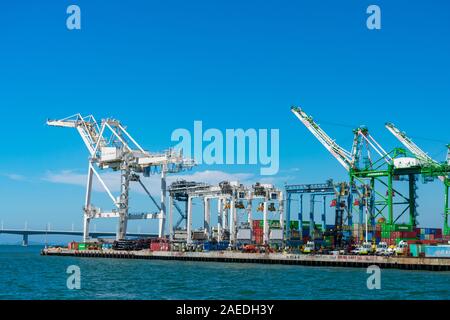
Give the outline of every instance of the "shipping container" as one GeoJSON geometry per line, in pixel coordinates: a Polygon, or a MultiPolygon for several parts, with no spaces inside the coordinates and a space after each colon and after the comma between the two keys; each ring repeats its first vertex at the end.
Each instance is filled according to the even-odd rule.
{"type": "Polygon", "coordinates": [[[429,246],[427,246],[429,245],[425,246],[424,247],[425,256],[427,257],[440,258],[450,258],[450,245],[429,246]]]}
{"type": "Polygon", "coordinates": [[[283,240],[283,230],[281,229],[272,229],[271,231],[270,229],[270,234],[269,236],[270,240],[283,240]]]}
{"type": "Polygon", "coordinates": [[[71,250],[78,250],[78,243],[73,241],[72,243],[71,241],[68,245],[68,249],[71,250]]]}
{"type": "Polygon", "coordinates": [[[299,221],[290,221],[290,229],[293,229],[298,230],[299,228],[299,221]]]}
{"type": "Polygon", "coordinates": [[[249,229],[238,229],[237,235],[237,239],[240,240],[250,240],[251,238],[251,230],[249,229]]]}
{"type": "Polygon", "coordinates": [[[110,243],[103,243],[102,246],[102,250],[107,250],[112,249],[112,244],[110,243]]]}

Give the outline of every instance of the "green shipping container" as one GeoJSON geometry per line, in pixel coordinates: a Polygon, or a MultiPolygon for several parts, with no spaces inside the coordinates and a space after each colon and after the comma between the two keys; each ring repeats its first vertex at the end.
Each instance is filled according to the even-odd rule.
{"type": "Polygon", "coordinates": [[[86,250],[87,246],[85,243],[79,243],[78,248],[79,251],[83,251],[86,250]]]}
{"type": "Polygon", "coordinates": [[[413,257],[418,257],[422,254],[420,253],[424,253],[424,245],[416,244],[410,244],[409,247],[410,252],[413,257]]]}
{"type": "Polygon", "coordinates": [[[299,221],[291,221],[290,224],[290,229],[298,229],[299,227],[299,221]]]}
{"type": "Polygon", "coordinates": [[[390,225],[388,224],[384,224],[382,225],[381,226],[381,231],[383,232],[387,232],[402,231],[409,232],[413,231],[413,229],[411,225],[401,224],[390,225]]]}
{"type": "Polygon", "coordinates": [[[412,227],[411,225],[399,224],[393,226],[394,228],[393,232],[394,231],[400,231],[411,232],[413,228],[412,227]]]}
{"type": "MultiPolygon", "coordinates": [[[[280,221],[278,220],[269,220],[267,221],[269,228],[280,228],[281,226],[280,221]]],[[[263,228],[264,228],[264,221],[262,220],[260,220],[260,227],[263,228]]]]}

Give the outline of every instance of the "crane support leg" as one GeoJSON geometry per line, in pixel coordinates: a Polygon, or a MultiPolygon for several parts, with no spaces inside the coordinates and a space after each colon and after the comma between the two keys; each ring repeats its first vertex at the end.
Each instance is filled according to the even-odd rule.
{"type": "Polygon", "coordinates": [[[223,216],[223,199],[219,198],[218,198],[217,202],[218,210],[217,215],[218,213],[218,222],[217,233],[218,231],[217,237],[218,237],[217,239],[219,242],[222,241],[222,224],[223,216]]]}
{"type": "Polygon", "coordinates": [[[298,215],[299,227],[299,234],[301,239],[303,239],[303,194],[301,194],[299,198],[299,211],[298,215]]]}
{"type": "Polygon", "coordinates": [[[210,216],[211,212],[210,207],[211,199],[207,198],[204,198],[204,228],[207,239],[210,239],[210,230],[211,232],[210,225],[210,216]]]}
{"type": "Polygon", "coordinates": [[[266,246],[269,242],[269,233],[268,214],[268,204],[267,200],[265,200],[263,206],[264,206],[263,217],[263,242],[266,246]]]}
{"type": "Polygon", "coordinates": [[[388,193],[387,197],[388,197],[387,201],[388,209],[388,224],[390,225],[394,225],[393,210],[393,166],[389,165],[388,184],[388,193]]]}
{"type": "Polygon", "coordinates": [[[287,194],[286,213],[286,229],[285,233],[286,239],[290,239],[291,237],[290,225],[291,217],[291,199],[292,195],[289,191],[287,194]]]}
{"type": "Polygon", "coordinates": [[[236,217],[237,217],[235,203],[235,199],[236,198],[232,197],[230,205],[230,214],[229,219],[230,219],[229,223],[230,233],[230,243],[234,245],[236,241],[236,222],[237,224],[236,217]]]}
{"type": "Polygon", "coordinates": [[[86,191],[85,200],[84,212],[83,227],[83,241],[86,242],[89,240],[89,232],[90,214],[91,204],[92,190],[92,186],[94,170],[92,166],[92,163],[89,163],[86,191]]]}
{"type": "Polygon", "coordinates": [[[416,184],[415,175],[410,173],[409,178],[409,204],[410,214],[409,221],[411,226],[415,227],[416,225],[416,184]]]}
{"type": "Polygon", "coordinates": [[[169,196],[169,215],[168,219],[169,227],[168,225],[169,231],[169,237],[170,241],[173,241],[174,235],[173,220],[173,216],[174,200],[172,196],[169,196]]]}
{"type": "Polygon", "coordinates": [[[187,244],[192,244],[192,198],[188,196],[187,205],[187,244]]]}
{"type": "Polygon", "coordinates": [[[249,200],[248,202],[247,209],[248,215],[248,219],[247,217],[249,225],[253,235],[253,224],[252,207],[252,200],[249,200]]]}
{"type": "Polygon", "coordinates": [[[161,209],[159,221],[159,233],[158,233],[160,238],[164,237],[166,213],[166,171],[164,167],[163,168],[161,172],[161,206],[160,204],[161,209]]]}
{"type": "Polygon", "coordinates": [[[450,180],[448,179],[446,179],[445,184],[445,200],[444,219],[444,235],[450,235],[449,220],[450,211],[449,204],[449,194],[450,180]]]}
{"type": "Polygon", "coordinates": [[[116,236],[117,240],[122,240],[126,238],[127,228],[128,217],[129,205],[129,192],[131,172],[129,168],[125,168],[127,169],[122,170],[121,177],[121,191],[119,207],[119,222],[118,231],[116,236]]]}
{"type": "Polygon", "coordinates": [[[322,221],[322,229],[325,233],[326,229],[326,216],[327,204],[327,200],[326,202],[327,197],[325,196],[323,196],[323,204],[322,221]]]}
{"type": "Polygon", "coordinates": [[[315,228],[314,216],[315,214],[315,195],[310,195],[310,218],[309,216],[310,222],[310,234],[311,239],[313,239],[315,228]]]}

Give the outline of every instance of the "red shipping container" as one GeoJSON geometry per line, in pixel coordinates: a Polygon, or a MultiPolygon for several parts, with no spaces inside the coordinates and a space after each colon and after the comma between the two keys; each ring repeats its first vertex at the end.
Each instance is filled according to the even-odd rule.
{"type": "Polygon", "coordinates": [[[401,236],[400,234],[399,238],[415,238],[417,237],[417,233],[413,231],[414,232],[408,232],[404,231],[406,232],[401,232],[401,236]]]}
{"type": "Polygon", "coordinates": [[[78,250],[78,243],[76,242],[72,242],[68,244],[68,249],[71,250],[78,250]]]}

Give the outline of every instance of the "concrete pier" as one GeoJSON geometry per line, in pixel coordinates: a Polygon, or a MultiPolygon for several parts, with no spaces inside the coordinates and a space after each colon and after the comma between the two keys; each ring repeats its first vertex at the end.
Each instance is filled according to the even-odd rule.
{"type": "Polygon", "coordinates": [[[339,255],[317,255],[295,254],[273,253],[268,254],[260,253],[247,253],[228,251],[194,252],[173,252],[142,250],[143,251],[116,251],[112,250],[100,251],[80,251],[70,250],[63,248],[51,248],[42,250],[42,255],[51,256],[70,256],[88,258],[138,259],[174,260],[208,262],[243,263],[276,264],[330,267],[341,267],[364,268],[374,265],[387,269],[423,270],[436,271],[450,271],[450,259],[440,258],[389,257],[375,256],[339,255]]]}

